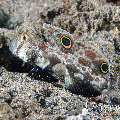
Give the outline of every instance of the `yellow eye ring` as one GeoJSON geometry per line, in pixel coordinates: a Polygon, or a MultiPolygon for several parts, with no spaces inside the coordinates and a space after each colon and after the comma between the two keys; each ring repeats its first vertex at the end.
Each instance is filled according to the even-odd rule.
{"type": "Polygon", "coordinates": [[[72,46],[72,42],[70,37],[66,35],[62,35],[60,38],[60,40],[61,44],[65,47],[63,48],[70,49],[72,46]]]}
{"type": "Polygon", "coordinates": [[[101,72],[105,74],[109,72],[109,65],[105,62],[103,62],[100,66],[100,68],[101,72]]]}

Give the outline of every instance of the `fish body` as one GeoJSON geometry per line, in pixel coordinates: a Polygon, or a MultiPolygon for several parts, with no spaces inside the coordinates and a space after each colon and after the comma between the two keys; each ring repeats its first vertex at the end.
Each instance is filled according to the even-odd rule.
{"type": "Polygon", "coordinates": [[[81,40],[81,37],[74,34],[71,34],[65,30],[61,29],[61,28],[44,23],[41,27],[39,27],[29,23],[25,23],[17,29],[17,39],[10,43],[9,47],[13,54],[17,56],[23,60],[25,62],[29,62],[38,66],[43,69],[47,68],[48,69],[52,71],[53,71],[53,75],[57,78],[64,87],[74,93],[79,94],[85,96],[95,96],[100,95],[102,90],[107,88],[108,87],[108,83],[109,65],[109,61],[100,49],[99,42],[97,41],[93,41],[81,40]]]}

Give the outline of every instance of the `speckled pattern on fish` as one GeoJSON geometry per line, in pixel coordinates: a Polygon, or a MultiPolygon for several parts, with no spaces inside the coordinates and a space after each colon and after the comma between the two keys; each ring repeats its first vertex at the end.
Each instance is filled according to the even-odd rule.
{"type": "MultiPolygon", "coordinates": [[[[19,27],[16,31],[17,35],[17,39],[10,42],[9,47],[13,54],[17,56],[23,60],[25,62],[30,62],[31,64],[35,64],[43,69],[46,68],[53,71],[54,75],[66,89],[70,90],[71,92],[76,94],[80,94],[84,96],[96,96],[100,95],[102,90],[108,88],[109,84],[109,80],[110,66],[111,65],[107,51],[108,53],[109,51],[109,55],[112,55],[114,47],[110,41],[108,42],[104,41],[104,35],[102,41],[97,38],[97,35],[92,36],[95,40],[87,40],[87,38],[81,37],[75,34],[71,34],[65,30],[62,29],[56,26],[53,26],[49,24],[45,23],[41,23],[25,22],[24,24],[19,27]],[[69,43],[64,43],[67,41],[69,43]]],[[[111,37],[109,31],[106,35],[106,36],[111,37]]]]}

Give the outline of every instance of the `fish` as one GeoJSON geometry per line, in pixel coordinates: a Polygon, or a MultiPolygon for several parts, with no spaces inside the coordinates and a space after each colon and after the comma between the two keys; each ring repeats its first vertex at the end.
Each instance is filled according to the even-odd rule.
{"type": "Polygon", "coordinates": [[[47,69],[48,71],[52,71],[52,73],[51,73],[59,82],[64,88],[74,94],[90,97],[97,96],[101,95],[102,91],[108,87],[109,82],[108,78],[110,70],[110,68],[109,64],[110,64],[109,60],[106,56],[102,51],[100,45],[105,43],[105,41],[85,40],[81,38],[81,36],[75,34],[71,34],[70,32],[63,29],[57,26],[45,23],[41,24],[41,23],[36,24],[36,22],[24,22],[21,26],[17,28],[14,35],[15,35],[9,43],[8,45],[10,50],[13,54],[21,59],[25,62],[29,62],[30,64],[38,66],[39,69],[40,67],[40,72],[47,69]]]}

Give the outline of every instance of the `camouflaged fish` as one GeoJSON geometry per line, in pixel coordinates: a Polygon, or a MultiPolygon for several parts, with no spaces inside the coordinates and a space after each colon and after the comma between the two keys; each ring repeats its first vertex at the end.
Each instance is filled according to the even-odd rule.
{"type": "Polygon", "coordinates": [[[53,76],[56,77],[65,88],[73,93],[80,95],[87,96],[96,96],[100,95],[102,90],[106,88],[108,84],[109,64],[109,60],[107,58],[102,52],[100,49],[100,44],[104,44],[105,41],[100,42],[96,41],[91,41],[81,40],[80,36],[74,35],[76,34],[71,34],[65,30],[62,29],[58,27],[50,25],[45,23],[40,26],[39,24],[35,25],[31,23],[24,23],[23,25],[19,27],[16,31],[15,37],[12,39],[8,45],[13,54],[17,56],[23,60],[25,62],[29,62],[38,66],[43,69],[47,68],[48,69],[53,71],[53,76]]]}

